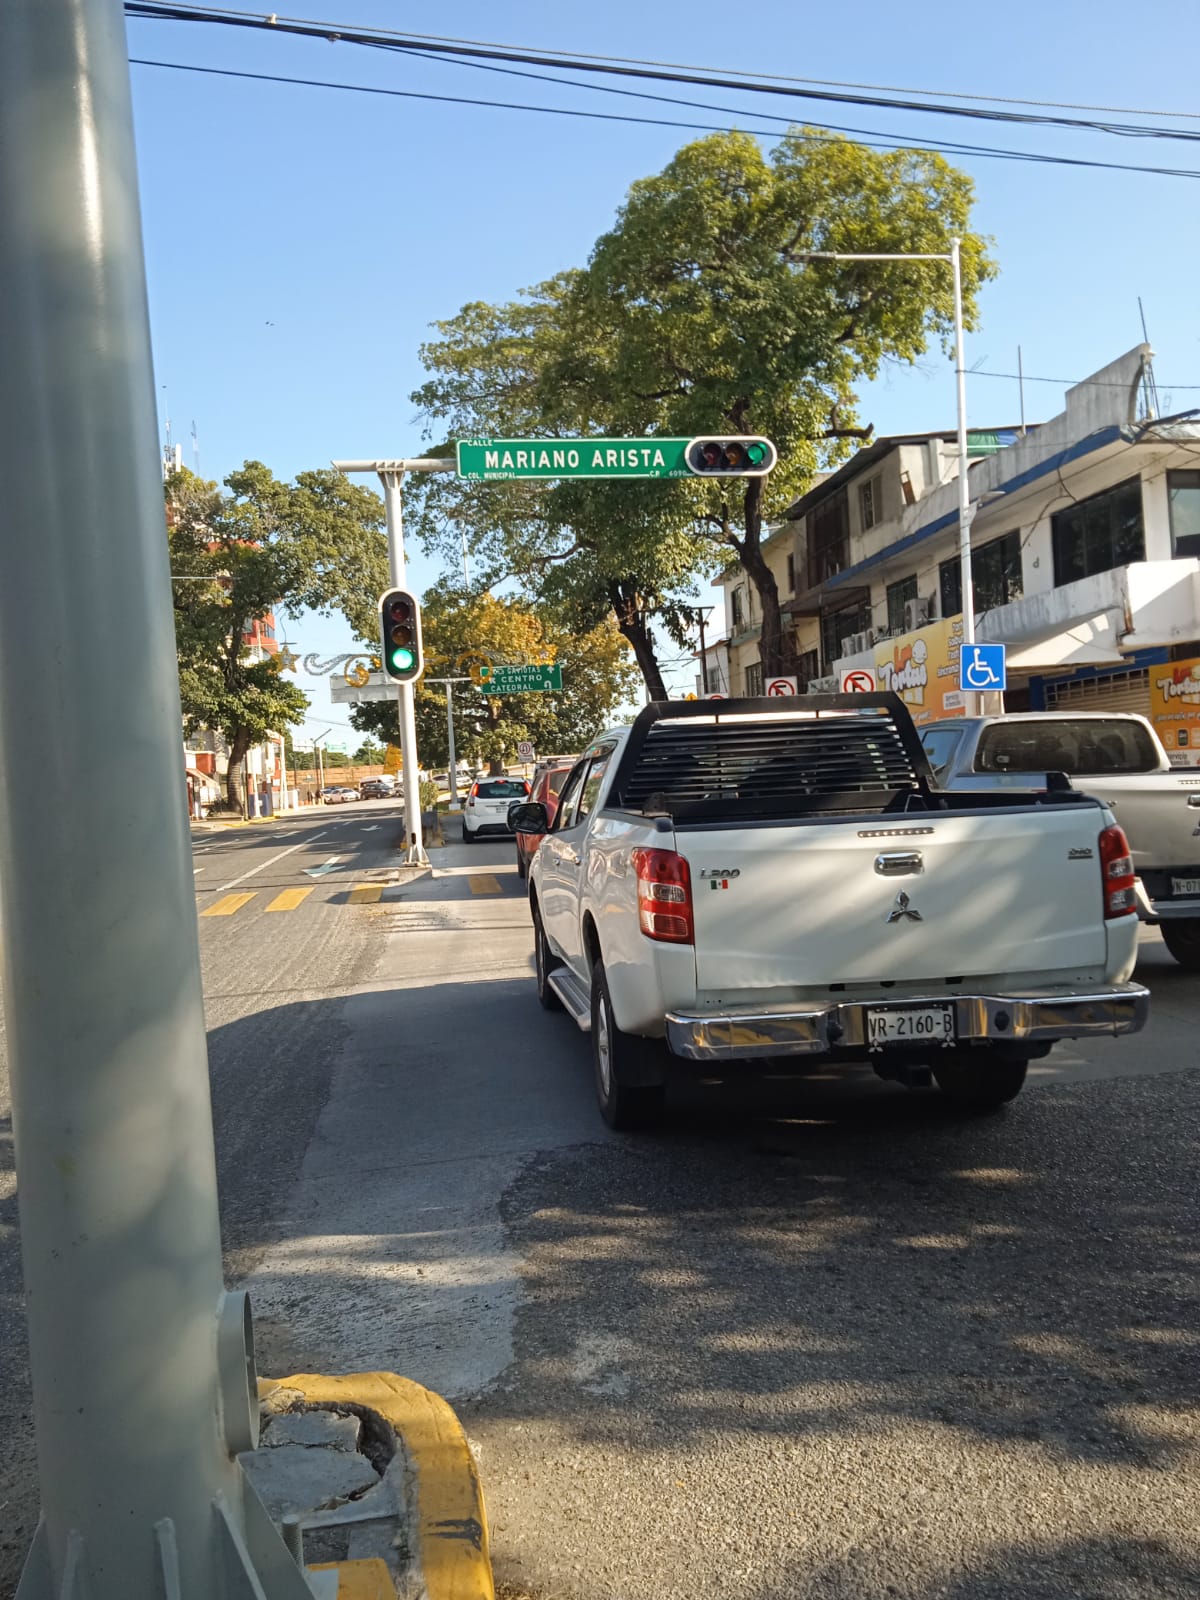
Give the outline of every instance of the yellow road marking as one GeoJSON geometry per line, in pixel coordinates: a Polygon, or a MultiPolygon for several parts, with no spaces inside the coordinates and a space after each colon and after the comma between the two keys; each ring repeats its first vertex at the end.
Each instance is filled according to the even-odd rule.
{"type": "Polygon", "coordinates": [[[284,912],[296,909],[313,890],[311,886],[292,888],[282,891],[266,908],[266,912],[284,912]]]}
{"type": "Polygon", "coordinates": [[[473,875],[468,878],[469,887],[472,894],[480,895],[497,894],[502,893],[501,885],[495,875],[473,875]]]}
{"type": "Polygon", "coordinates": [[[348,904],[365,904],[378,902],[382,898],[383,887],[379,885],[358,885],[348,895],[348,904]]]}
{"type": "Polygon", "coordinates": [[[255,891],[232,893],[225,895],[200,914],[207,917],[232,915],[255,897],[255,891]]]}

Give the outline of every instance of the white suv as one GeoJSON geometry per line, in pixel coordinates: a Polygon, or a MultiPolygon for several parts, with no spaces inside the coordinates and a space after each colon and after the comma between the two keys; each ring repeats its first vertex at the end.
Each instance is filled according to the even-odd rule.
{"type": "Polygon", "coordinates": [[[483,834],[491,833],[512,837],[508,823],[508,809],[514,802],[527,799],[531,787],[526,779],[515,777],[488,777],[484,776],[472,783],[463,812],[463,843],[473,843],[483,834]]]}

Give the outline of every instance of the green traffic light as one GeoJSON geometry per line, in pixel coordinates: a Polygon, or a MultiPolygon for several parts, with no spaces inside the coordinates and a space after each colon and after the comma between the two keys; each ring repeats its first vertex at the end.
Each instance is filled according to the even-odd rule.
{"type": "Polygon", "coordinates": [[[393,650],[391,654],[391,663],[393,671],[407,671],[413,667],[415,660],[414,652],[405,646],[393,650]]]}
{"type": "Polygon", "coordinates": [[[760,443],[752,443],[746,449],[746,454],[753,465],[758,466],[766,459],[767,453],[766,446],[760,443]]]}

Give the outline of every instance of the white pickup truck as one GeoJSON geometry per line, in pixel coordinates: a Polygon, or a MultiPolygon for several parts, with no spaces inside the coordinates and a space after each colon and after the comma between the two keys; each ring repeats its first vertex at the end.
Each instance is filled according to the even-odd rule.
{"type": "Polygon", "coordinates": [[[946,719],[927,724],[919,731],[938,786],[952,789],[1045,788],[1048,772],[1062,772],[1078,788],[1095,796],[1111,809],[1128,838],[1137,876],[1135,892],[1139,916],[1147,923],[1159,925],[1166,948],[1189,971],[1200,971],[1200,772],[1174,769],[1149,720],[1135,713],[1051,711],[988,717],[946,719]]]}
{"type": "Polygon", "coordinates": [[[528,870],[539,1000],[549,1009],[564,1007],[591,1038],[597,1093],[605,1120],[618,1128],[649,1120],[661,1111],[670,1055],[711,1069],[772,1058],[870,1062],[880,1076],[916,1086],[932,1081],[966,1109],[992,1109],[1020,1091],[1029,1059],[1044,1056],[1058,1039],[1138,1031],[1147,1019],[1148,991],[1131,981],[1138,939],[1133,869],[1124,835],[1101,802],[1070,790],[1036,793],[938,791],[908,712],[896,695],[652,704],[632,725],[595,740],[564,783],[552,828],[537,802],[513,808],[516,831],[546,834],[528,870]]]}

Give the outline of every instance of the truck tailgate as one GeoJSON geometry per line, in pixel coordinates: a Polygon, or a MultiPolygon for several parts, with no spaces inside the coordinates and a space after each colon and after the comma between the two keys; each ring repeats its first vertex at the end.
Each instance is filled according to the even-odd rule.
{"type": "Polygon", "coordinates": [[[864,815],[752,826],[720,825],[677,830],[676,848],[689,859],[693,889],[698,989],[718,993],[856,982],[921,981],[1016,971],[1044,973],[1047,982],[1106,962],[1098,840],[1104,821],[1099,807],[1076,806],[872,818],[864,815]]]}
{"type": "Polygon", "coordinates": [[[1078,790],[1095,795],[1107,803],[1129,839],[1135,868],[1139,873],[1153,867],[1185,867],[1200,863],[1200,777],[1170,773],[1106,775],[1102,778],[1076,777],[1071,781],[1078,790]]]}

